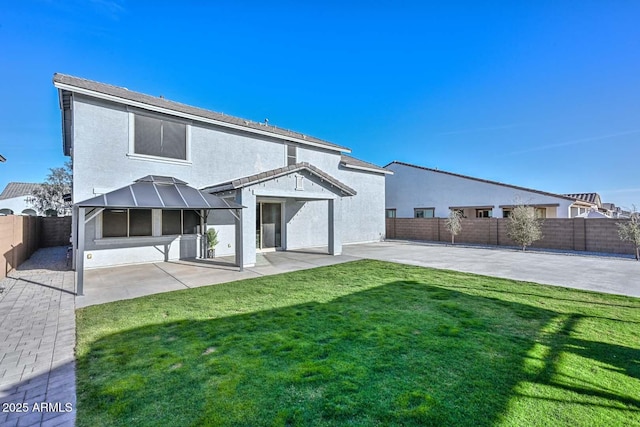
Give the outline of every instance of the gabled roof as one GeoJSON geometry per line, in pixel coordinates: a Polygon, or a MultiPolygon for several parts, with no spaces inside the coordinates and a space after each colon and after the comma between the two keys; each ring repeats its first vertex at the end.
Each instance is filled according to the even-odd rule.
{"type": "Polygon", "coordinates": [[[6,160],[6,158],[4,156],[0,155],[0,162],[5,162],[6,160]]]}
{"type": "Polygon", "coordinates": [[[340,164],[345,167],[353,169],[380,173],[387,174],[393,174],[393,172],[375,165],[356,158],[348,155],[342,154],[340,164]]]}
{"type": "MultiPolygon", "coordinates": [[[[124,88],[55,72],[53,80],[55,86],[62,91],[75,92],[155,111],[232,128],[245,131],[283,139],[303,144],[318,146],[342,152],[351,152],[348,148],[337,145],[324,140],[293,131],[228,115],[168,100],[161,97],[156,97],[133,91],[124,88]]],[[[61,105],[65,102],[63,93],[61,95],[61,105]]]]}
{"type": "Polygon", "coordinates": [[[170,209],[235,209],[242,208],[241,205],[201,191],[187,185],[184,181],[171,177],[150,175],[137,180],[132,184],[110,192],[82,201],[75,205],[82,207],[125,208],[170,209]]]}
{"type": "Polygon", "coordinates": [[[301,162],[296,164],[283,167],[226,182],[203,188],[202,191],[206,191],[212,193],[218,193],[242,188],[262,182],[274,179],[278,177],[305,170],[324,181],[340,190],[345,196],[352,196],[358,194],[355,190],[314,166],[306,162],[301,162]]]}
{"type": "Polygon", "coordinates": [[[601,206],[601,201],[600,197],[598,193],[573,193],[571,194],[565,194],[565,196],[583,201],[600,206],[601,206]]]}
{"type": "Polygon", "coordinates": [[[607,215],[594,209],[591,209],[586,212],[578,215],[575,217],[580,218],[609,218],[607,215]]]}
{"type": "Polygon", "coordinates": [[[41,186],[39,185],[41,184],[33,183],[9,182],[0,195],[0,200],[31,195],[32,195],[37,188],[41,186]]]}
{"type": "Polygon", "coordinates": [[[384,167],[386,168],[393,164],[397,164],[409,167],[452,176],[490,184],[497,185],[518,190],[530,192],[542,195],[564,199],[574,201],[576,201],[576,198],[569,197],[565,195],[556,194],[538,190],[503,183],[459,174],[431,168],[420,166],[398,161],[392,161],[384,167]]]}

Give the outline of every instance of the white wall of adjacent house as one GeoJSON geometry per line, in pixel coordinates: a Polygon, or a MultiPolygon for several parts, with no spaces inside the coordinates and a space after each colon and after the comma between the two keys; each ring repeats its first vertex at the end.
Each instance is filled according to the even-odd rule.
{"type": "Polygon", "coordinates": [[[395,209],[397,217],[410,218],[416,216],[416,210],[421,210],[428,215],[432,213],[434,217],[448,217],[451,208],[462,208],[464,216],[470,218],[481,217],[504,217],[504,211],[517,204],[538,205],[546,218],[569,218],[569,207],[573,202],[567,199],[497,184],[456,176],[441,172],[423,169],[396,163],[387,166],[395,174],[386,176],[385,201],[386,209],[395,209]]]}
{"type": "Polygon", "coordinates": [[[4,199],[0,200],[0,213],[4,213],[9,214],[10,211],[14,215],[34,215],[36,211],[32,204],[28,200],[28,196],[19,196],[21,197],[16,197],[4,199]]]}

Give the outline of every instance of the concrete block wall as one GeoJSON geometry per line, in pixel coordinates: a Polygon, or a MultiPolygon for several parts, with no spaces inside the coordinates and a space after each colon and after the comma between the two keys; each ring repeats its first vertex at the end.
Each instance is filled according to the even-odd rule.
{"type": "MultiPolygon", "coordinates": [[[[543,238],[531,246],[537,248],[627,254],[635,254],[633,244],[619,240],[618,229],[617,224],[629,220],[566,218],[543,219],[542,230],[543,238]]],[[[387,218],[386,228],[387,238],[447,242],[451,242],[451,236],[446,227],[446,218],[387,218]]],[[[464,218],[462,222],[462,229],[455,239],[455,243],[466,243],[487,245],[518,246],[515,242],[508,237],[507,228],[508,220],[503,218],[471,219],[464,218]]]]}
{"type": "Polygon", "coordinates": [[[72,216],[66,216],[64,217],[40,217],[40,226],[39,247],[66,246],[70,245],[70,239],[72,223],[72,216]]]}

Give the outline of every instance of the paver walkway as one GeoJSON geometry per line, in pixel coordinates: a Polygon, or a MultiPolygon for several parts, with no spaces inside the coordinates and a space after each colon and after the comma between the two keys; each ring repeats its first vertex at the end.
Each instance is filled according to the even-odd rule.
{"type": "Polygon", "coordinates": [[[75,422],[75,363],[74,358],[75,328],[74,276],[66,264],[66,247],[40,249],[16,270],[10,272],[7,278],[0,280],[0,385],[0,426],[73,426],[75,422]]]}

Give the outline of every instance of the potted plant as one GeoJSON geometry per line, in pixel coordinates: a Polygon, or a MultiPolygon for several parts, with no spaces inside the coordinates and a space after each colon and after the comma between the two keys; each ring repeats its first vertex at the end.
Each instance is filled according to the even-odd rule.
{"type": "Polygon", "coordinates": [[[208,257],[210,258],[214,258],[215,256],[215,246],[219,243],[218,236],[218,231],[213,228],[208,228],[207,232],[208,250],[208,257]]]}

